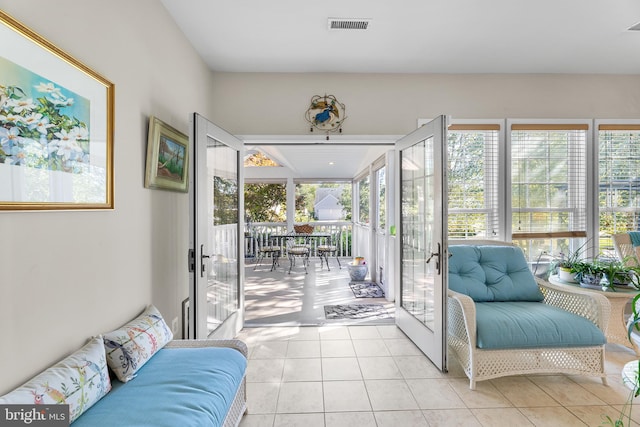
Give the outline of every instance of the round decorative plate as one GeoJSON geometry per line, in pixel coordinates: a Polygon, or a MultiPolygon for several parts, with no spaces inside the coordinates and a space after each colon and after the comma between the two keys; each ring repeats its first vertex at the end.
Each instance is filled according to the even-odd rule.
{"type": "Polygon", "coordinates": [[[341,131],[341,126],[346,118],[345,112],[346,110],[345,105],[339,102],[334,95],[325,95],[323,96],[317,95],[311,98],[310,106],[306,112],[306,118],[312,126],[312,131],[314,127],[322,131],[341,131]]]}

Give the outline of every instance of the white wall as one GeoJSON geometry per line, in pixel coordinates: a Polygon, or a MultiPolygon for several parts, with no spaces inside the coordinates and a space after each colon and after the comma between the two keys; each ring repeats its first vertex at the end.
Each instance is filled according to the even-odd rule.
{"type": "Polygon", "coordinates": [[[213,120],[232,133],[243,135],[309,135],[309,125],[303,116],[313,95],[334,94],[341,103],[346,103],[346,119],[342,132],[347,135],[402,135],[416,129],[418,118],[431,118],[445,113],[459,119],[488,118],[640,118],[640,75],[427,75],[405,74],[390,75],[376,74],[312,74],[214,73],[214,84],[213,98],[219,101],[214,107],[213,120]]]}
{"type": "Polygon", "coordinates": [[[188,295],[186,261],[188,222],[188,198],[187,194],[144,189],[144,173],[148,115],[154,115],[187,134],[189,114],[194,111],[209,115],[211,102],[209,97],[212,75],[157,0],[83,0],[0,0],[0,8],[115,84],[115,210],[94,212],[0,212],[0,395],[79,347],[91,336],[117,327],[136,315],[149,303],[154,303],[170,323],[179,313],[181,300],[188,295]]]}

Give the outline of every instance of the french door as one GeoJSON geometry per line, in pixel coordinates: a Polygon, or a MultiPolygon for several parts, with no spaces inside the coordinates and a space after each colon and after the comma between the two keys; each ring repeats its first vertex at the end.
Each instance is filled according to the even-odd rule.
{"type": "Polygon", "coordinates": [[[446,144],[446,118],[442,115],[396,142],[398,165],[396,174],[399,199],[395,216],[400,220],[396,251],[398,255],[400,294],[396,299],[396,324],[440,370],[446,370],[446,274],[447,270],[446,243],[446,144]]]}
{"type": "Polygon", "coordinates": [[[196,113],[192,116],[190,141],[191,157],[189,176],[190,215],[189,268],[190,273],[189,312],[189,338],[232,338],[243,328],[244,300],[243,292],[244,274],[243,237],[243,181],[242,165],[243,145],[241,141],[196,113]]]}

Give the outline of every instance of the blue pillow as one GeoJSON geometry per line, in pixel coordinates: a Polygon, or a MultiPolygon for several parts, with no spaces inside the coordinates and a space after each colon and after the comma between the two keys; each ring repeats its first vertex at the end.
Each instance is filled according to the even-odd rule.
{"type": "Polygon", "coordinates": [[[513,246],[483,245],[452,245],[448,248],[452,255],[449,259],[449,288],[457,292],[469,295],[475,302],[504,301],[543,301],[543,296],[520,248],[513,246]]]}

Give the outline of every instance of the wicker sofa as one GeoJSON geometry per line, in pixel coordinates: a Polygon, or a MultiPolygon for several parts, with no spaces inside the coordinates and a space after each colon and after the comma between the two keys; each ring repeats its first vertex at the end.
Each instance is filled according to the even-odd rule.
{"type": "Polygon", "coordinates": [[[157,310],[151,305],[139,316],[117,330],[94,337],[83,347],[14,390],[0,398],[0,404],[40,404],[48,406],[58,404],[69,404],[69,419],[74,427],[91,426],[152,426],[156,427],[193,426],[237,427],[246,409],[246,389],[247,345],[240,340],[173,340],[171,332],[157,310]]]}
{"type": "Polygon", "coordinates": [[[506,242],[485,242],[457,244],[451,242],[449,246],[448,342],[450,350],[461,364],[470,381],[470,389],[475,389],[477,381],[512,375],[540,373],[560,373],[599,376],[606,385],[604,362],[606,339],[604,333],[609,319],[610,305],[604,296],[585,292],[564,290],[533,276],[521,249],[506,242]]]}

